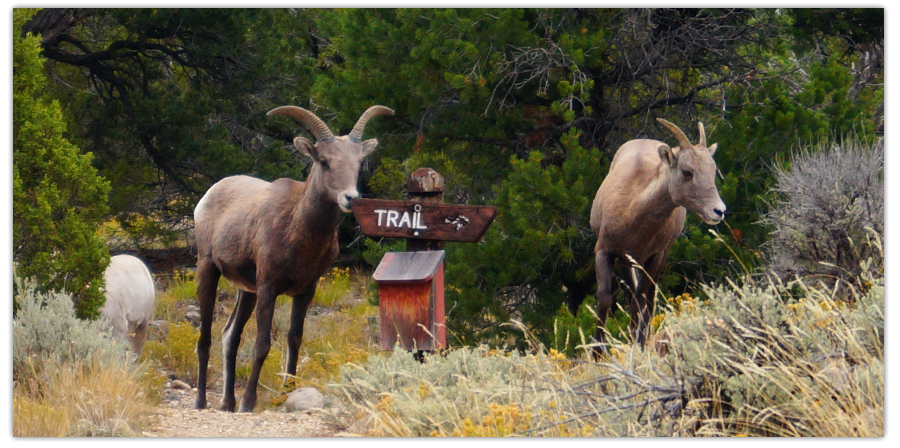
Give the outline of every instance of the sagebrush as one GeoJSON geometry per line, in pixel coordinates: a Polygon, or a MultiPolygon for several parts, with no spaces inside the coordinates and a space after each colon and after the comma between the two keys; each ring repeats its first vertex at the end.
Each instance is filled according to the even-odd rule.
{"type": "Polygon", "coordinates": [[[13,432],[15,436],[136,436],[150,413],[161,382],[144,363],[137,363],[124,341],[112,338],[104,322],[77,319],[71,295],[65,292],[43,291],[33,281],[16,279],[16,302],[19,306],[13,321],[13,432]]]}
{"type": "Polygon", "coordinates": [[[882,277],[866,279],[867,291],[848,302],[835,297],[832,290],[818,286],[750,283],[707,288],[706,301],[683,295],[673,299],[667,311],[657,320],[647,350],[614,342],[608,357],[597,363],[588,355],[590,344],[584,344],[580,355],[570,359],[554,349],[547,351],[532,337],[530,353],[492,349],[486,346],[457,348],[416,361],[411,354],[399,349],[386,356],[373,356],[363,365],[346,364],[331,390],[344,403],[326,414],[344,431],[372,436],[698,436],[884,436],[884,289],[882,277]],[[799,287],[807,293],[797,300],[787,291],[799,287]]]}
{"type": "Polygon", "coordinates": [[[43,293],[34,280],[16,278],[16,302],[18,306],[13,321],[13,379],[32,370],[43,371],[42,363],[59,363],[76,362],[86,359],[98,357],[109,363],[126,356],[125,344],[111,337],[105,322],[99,320],[95,321],[83,320],[76,317],[74,303],[69,293],[52,291],[43,293]]]}
{"type": "Polygon", "coordinates": [[[837,280],[845,280],[854,285],[858,284],[861,263],[867,259],[880,257],[882,253],[876,238],[884,233],[884,153],[883,140],[867,144],[850,138],[803,152],[792,158],[789,169],[776,169],[776,190],[781,196],[761,221],[771,228],[767,249],[768,269],[784,279],[815,276],[816,280],[832,284],[837,280]]]}

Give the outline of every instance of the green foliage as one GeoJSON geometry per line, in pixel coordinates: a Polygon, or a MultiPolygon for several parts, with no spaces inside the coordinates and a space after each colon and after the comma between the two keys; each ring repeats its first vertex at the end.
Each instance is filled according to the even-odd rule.
{"type": "Polygon", "coordinates": [[[776,190],[780,196],[762,221],[771,229],[771,240],[767,243],[768,269],[785,278],[815,276],[829,284],[838,279],[845,280],[851,285],[860,285],[861,265],[865,260],[881,257],[882,249],[880,243],[884,230],[884,155],[883,140],[870,147],[858,142],[850,140],[825,146],[800,154],[792,158],[789,169],[779,169],[776,174],[776,190]]]}
{"type": "Polygon", "coordinates": [[[779,55],[772,59],[768,72],[773,75],[747,84],[733,84],[728,90],[729,102],[743,106],[727,111],[723,119],[706,123],[709,143],[718,142],[719,148],[715,156],[718,168],[725,178],[718,181],[720,195],[728,207],[725,224],[718,227],[716,236],[709,233],[709,228],[695,216],[689,214],[684,238],[677,239],[670,253],[671,269],[660,283],[664,289],[676,292],[695,290],[698,283],[723,280],[728,275],[755,273],[762,263],[761,247],[768,238],[768,229],[759,223],[761,212],[777,199],[773,168],[788,168],[791,152],[820,142],[850,136],[865,141],[871,141],[875,135],[874,121],[868,119],[883,100],[883,87],[866,90],[857,95],[851,95],[850,90],[854,80],[849,68],[841,63],[836,55],[805,62],[779,55]]]}
{"type": "Polygon", "coordinates": [[[407,176],[398,160],[390,158],[382,158],[380,162],[369,179],[367,186],[371,193],[376,197],[380,199],[401,200],[405,198],[404,192],[404,188],[406,184],[407,176]]]}
{"type": "MultiPolygon", "coordinates": [[[[275,345],[270,350],[265,360],[261,369],[258,384],[263,388],[270,390],[276,390],[284,381],[284,372],[285,368],[283,363],[286,358],[279,345],[275,345]]],[[[252,348],[255,344],[243,344],[244,353],[240,353],[239,358],[247,361],[237,363],[235,370],[235,377],[237,381],[246,382],[252,371],[252,362],[248,361],[252,358],[252,348]]]]}
{"type": "Polygon", "coordinates": [[[313,302],[315,305],[329,307],[338,306],[346,296],[351,287],[350,268],[344,268],[334,267],[329,273],[319,279],[318,285],[313,302]]]}
{"type": "Polygon", "coordinates": [[[400,239],[379,239],[378,241],[371,239],[367,239],[364,241],[365,249],[362,254],[363,259],[371,266],[374,268],[379,264],[385,253],[390,252],[397,252],[405,250],[406,244],[404,240],[400,239]]]}
{"type": "MultiPolygon", "coordinates": [[[[154,319],[161,319],[171,322],[179,320],[182,318],[187,310],[186,305],[188,301],[193,300],[196,296],[196,286],[195,271],[185,270],[179,270],[175,271],[167,278],[157,294],[154,309],[154,319]]],[[[219,287],[222,287],[224,282],[220,281],[219,287]]]]}
{"type": "Polygon", "coordinates": [[[873,44],[883,44],[884,30],[884,10],[880,8],[793,8],[786,11],[793,19],[792,35],[806,48],[814,47],[829,39],[841,39],[843,44],[853,47],[863,47],[873,44]]]}
{"type": "MultiPolygon", "coordinates": [[[[552,334],[540,334],[541,342],[546,346],[570,358],[578,355],[581,347],[592,342],[591,338],[597,327],[597,318],[594,308],[594,301],[589,298],[582,302],[574,317],[567,306],[560,306],[553,319],[552,326],[552,334]]],[[[606,328],[610,335],[617,340],[624,341],[631,337],[629,328],[630,316],[624,309],[626,305],[623,299],[619,304],[620,306],[612,308],[607,317],[606,328]]]]}
{"type": "Polygon", "coordinates": [[[590,262],[593,236],[588,224],[591,202],[600,182],[597,165],[602,159],[598,150],[586,150],[577,144],[578,133],[573,129],[564,138],[565,160],[560,166],[544,163],[544,155],[533,151],[528,160],[510,159],[511,170],[508,176],[496,189],[496,199],[490,203],[500,212],[484,238],[484,244],[462,246],[451,248],[446,274],[448,289],[447,297],[451,318],[450,327],[460,338],[464,336],[470,341],[478,341],[507,331],[499,326],[512,318],[519,319],[543,337],[549,337],[553,316],[569,295],[578,303],[589,293],[594,280],[590,262]]]}
{"type": "Polygon", "coordinates": [[[293,136],[301,132],[294,123],[272,121],[264,116],[266,111],[286,103],[305,105],[310,95],[285,92],[310,84],[305,34],[297,31],[306,27],[305,12],[266,8],[247,9],[171,8],[43,10],[33,25],[36,31],[47,31],[39,25],[62,20],[67,25],[55,31],[66,38],[44,40],[44,57],[59,62],[50,66],[59,82],[54,91],[73,118],[72,131],[83,148],[94,153],[96,167],[115,187],[109,197],[110,211],[138,245],[173,242],[172,232],[185,232],[196,201],[211,184],[230,174],[248,174],[272,180],[279,177],[301,177],[306,161],[285,149],[293,136]],[[282,143],[273,144],[273,136],[282,143]]]}
{"type": "MultiPolygon", "coordinates": [[[[13,76],[13,259],[17,264],[18,275],[35,279],[44,288],[70,292],[75,300],[78,315],[83,318],[96,318],[105,299],[102,290],[102,274],[109,261],[109,252],[95,233],[106,211],[106,196],[111,187],[91,165],[91,153],[84,154],[65,137],[66,123],[59,103],[48,95],[49,83],[43,71],[38,36],[14,37],[13,76]]],[[[14,23],[17,29],[34,14],[34,10],[14,9],[14,23]]]]}

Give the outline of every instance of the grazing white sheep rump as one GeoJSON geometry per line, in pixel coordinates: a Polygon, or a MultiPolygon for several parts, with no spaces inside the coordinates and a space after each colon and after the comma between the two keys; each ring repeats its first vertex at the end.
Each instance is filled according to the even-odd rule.
{"type": "Polygon", "coordinates": [[[149,270],[143,261],[131,255],[116,255],[111,258],[110,263],[104,274],[105,283],[106,301],[100,311],[103,318],[108,321],[112,329],[113,336],[119,338],[128,338],[135,353],[140,354],[146,341],[148,326],[152,316],[155,300],[155,289],[153,279],[149,270]]]}

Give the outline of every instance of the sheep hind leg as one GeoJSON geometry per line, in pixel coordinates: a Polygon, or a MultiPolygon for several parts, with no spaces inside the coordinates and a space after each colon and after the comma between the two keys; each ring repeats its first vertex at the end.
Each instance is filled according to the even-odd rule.
{"type": "Polygon", "coordinates": [[[290,326],[287,337],[288,343],[288,358],[287,360],[285,382],[289,376],[295,376],[298,362],[298,353],[302,342],[304,325],[306,314],[315,294],[316,287],[315,283],[310,290],[302,294],[293,297],[290,326]]]}
{"type": "Polygon", "coordinates": [[[612,266],[613,260],[610,254],[604,251],[598,250],[595,255],[595,266],[597,282],[597,290],[595,294],[597,319],[598,321],[595,336],[595,340],[598,345],[594,347],[594,356],[608,355],[608,350],[605,342],[605,335],[606,331],[605,327],[607,316],[612,305],[613,301],[612,266]]]}
{"type": "Polygon", "coordinates": [[[252,313],[256,303],[256,294],[242,290],[238,290],[235,307],[223,331],[222,343],[223,359],[223,388],[222,411],[235,412],[236,400],[234,393],[236,360],[243,330],[252,313]]]}
{"type": "Polygon", "coordinates": [[[661,257],[654,256],[647,260],[643,271],[639,272],[637,281],[634,292],[633,307],[631,311],[633,328],[636,341],[642,349],[646,346],[646,342],[649,335],[650,323],[653,317],[655,309],[655,282],[658,278],[662,267],[661,257]]]}
{"type": "Polygon", "coordinates": [[[197,387],[198,391],[195,401],[195,409],[205,409],[207,405],[206,393],[209,353],[211,342],[211,330],[214,313],[216,289],[221,273],[210,260],[200,260],[198,264],[196,277],[197,281],[196,292],[199,304],[201,321],[199,338],[197,344],[198,368],[197,387]]]}
{"type": "Polygon", "coordinates": [[[257,327],[257,332],[253,355],[251,372],[243,394],[238,412],[252,412],[257,402],[257,389],[262,367],[271,347],[271,334],[274,311],[277,294],[272,292],[270,288],[260,286],[257,291],[256,315],[257,327]]]}

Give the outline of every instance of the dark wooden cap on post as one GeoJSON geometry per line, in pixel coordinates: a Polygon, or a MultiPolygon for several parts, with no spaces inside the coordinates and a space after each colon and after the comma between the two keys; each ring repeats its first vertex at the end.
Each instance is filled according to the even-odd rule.
{"type": "MultiPolygon", "coordinates": [[[[411,173],[407,184],[408,200],[419,202],[442,203],[444,190],[444,179],[442,175],[430,168],[423,167],[416,170],[411,173]]],[[[408,238],[406,251],[420,251],[441,250],[444,246],[443,241],[430,240],[414,238],[408,238]]]]}
{"type": "Polygon", "coordinates": [[[429,197],[437,195],[442,195],[444,191],[444,177],[430,168],[420,168],[412,172],[408,180],[407,189],[411,200],[416,196],[422,196],[429,197]]]}

